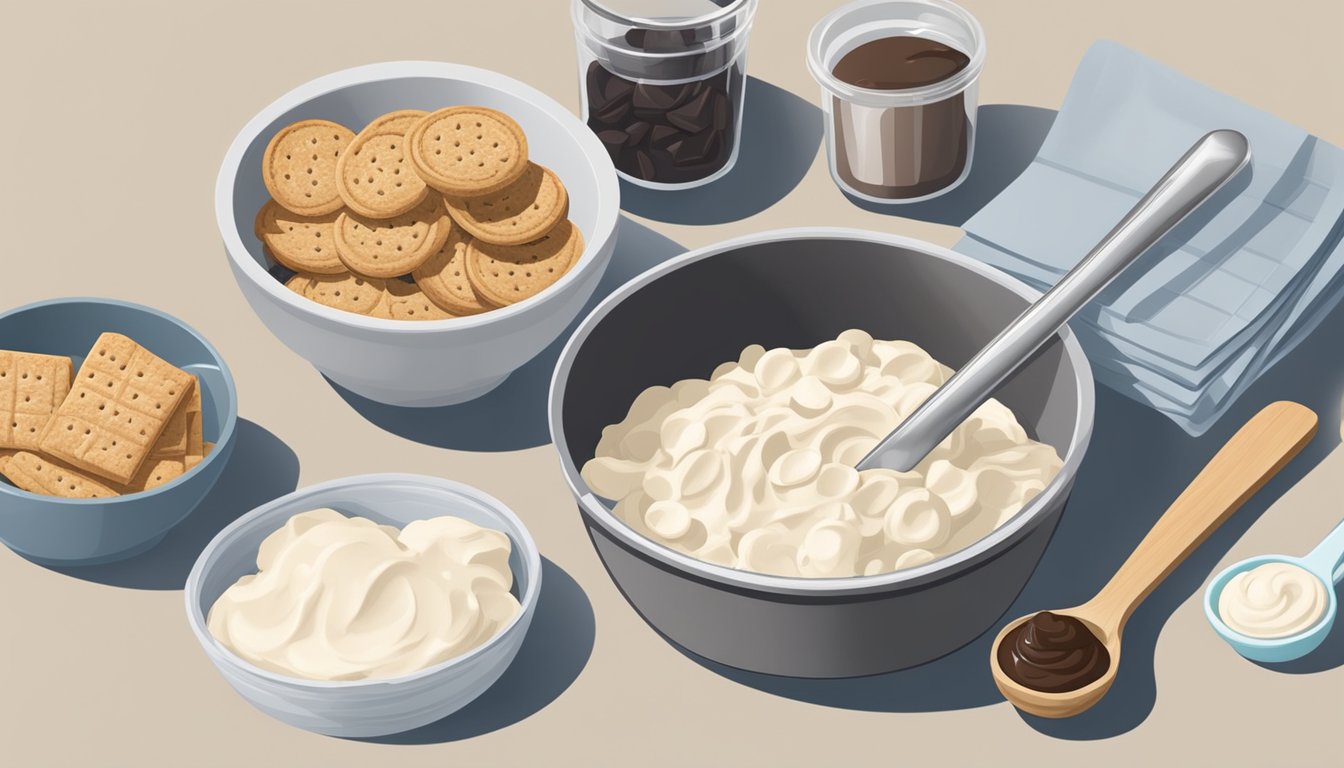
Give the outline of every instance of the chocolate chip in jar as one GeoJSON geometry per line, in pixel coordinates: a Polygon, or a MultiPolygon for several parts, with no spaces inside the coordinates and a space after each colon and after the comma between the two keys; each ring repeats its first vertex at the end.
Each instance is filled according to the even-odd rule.
{"type": "Polygon", "coordinates": [[[667,30],[634,28],[627,31],[624,35],[624,40],[631,48],[656,53],[680,52],[685,50],[697,42],[698,36],[696,29],[675,29],[667,30]]]}
{"type": "Polygon", "coordinates": [[[619,173],[631,182],[652,187],[694,186],[722,175],[734,161],[740,132],[747,38],[758,0],[575,0],[574,9],[585,120],[606,149],[619,173]]]}
{"type": "Polygon", "coordinates": [[[609,153],[618,170],[637,179],[666,184],[680,184],[704,179],[724,168],[731,159],[736,139],[736,129],[731,99],[738,97],[743,81],[742,71],[736,64],[705,79],[684,83],[665,84],[649,82],[635,83],[605,69],[600,62],[594,61],[588,66],[588,123],[609,153]]]}

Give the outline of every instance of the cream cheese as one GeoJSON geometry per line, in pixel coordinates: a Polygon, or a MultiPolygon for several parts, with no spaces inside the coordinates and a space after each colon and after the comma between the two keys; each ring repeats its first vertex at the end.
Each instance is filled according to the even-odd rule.
{"type": "Polygon", "coordinates": [[[768,574],[805,577],[842,577],[883,573],[925,563],[974,543],[1009,519],[1054,478],[1063,464],[1053,447],[1031,440],[1008,408],[993,398],[980,407],[910,473],[880,469],[858,472],[852,467],[935,390],[952,371],[908,341],[877,341],[861,330],[851,330],[808,351],[748,346],[737,361],[722,364],[708,380],[690,379],[641,392],[622,421],[607,428],[581,476],[596,494],[618,501],[613,512],[642,535],[675,550],[712,563],[768,574]]]}

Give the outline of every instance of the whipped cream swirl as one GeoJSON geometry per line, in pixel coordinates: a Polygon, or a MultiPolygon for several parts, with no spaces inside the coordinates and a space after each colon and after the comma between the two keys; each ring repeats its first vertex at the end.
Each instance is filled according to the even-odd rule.
{"type": "Polygon", "coordinates": [[[1319,622],[1328,609],[1328,597],[1325,586],[1320,579],[1302,567],[1287,562],[1269,562],[1236,574],[1224,586],[1219,598],[1218,615],[1229,628],[1249,637],[1270,638],[1286,637],[1305,631],[1319,622]]]}
{"type": "Polygon", "coordinates": [[[314,680],[355,680],[406,675],[461,655],[489,640],[517,614],[521,606],[511,593],[512,575],[508,562],[512,543],[505,534],[450,515],[412,522],[402,530],[325,508],[296,514],[262,542],[257,555],[258,573],[241,577],[212,605],[207,622],[210,633],[235,654],[266,670],[314,680]]]}
{"type": "Polygon", "coordinates": [[[593,492],[617,501],[614,513],[640,534],[673,549],[711,563],[768,574],[801,577],[843,577],[878,574],[923,564],[974,543],[1010,518],[1053,479],[1063,464],[1053,447],[1030,440],[1007,406],[989,399],[910,473],[879,469],[857,472],[854,465],[947,379],[951,370],[908,341],[877,341],[861,330],[851,330],[810,350],[748,346],[737,361],[718,366],[709,380],[691,379],[647,389],[636,398],[624,420],[605,429],[594,456],[580,472],[593,492]]]}

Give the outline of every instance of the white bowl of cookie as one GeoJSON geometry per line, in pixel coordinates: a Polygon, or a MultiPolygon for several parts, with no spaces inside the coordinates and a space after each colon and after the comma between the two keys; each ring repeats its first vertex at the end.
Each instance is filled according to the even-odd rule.
{"type": "Polygon", "coordinates": [[[594,291],[612,255],[619,209],[619,183],[608,153],[585,125],[559,103],[524,83],[487,70],[447,63],[392,62],[347,69],[303,84],[271,103],[246,124],[226,152],[216,183],[215,214],[232,270],[248,303],[278,339],[339,386],[363,398],[396,406],[429,407],[459,404],[485,394],[554,341],[577,316],[594,291]]]}

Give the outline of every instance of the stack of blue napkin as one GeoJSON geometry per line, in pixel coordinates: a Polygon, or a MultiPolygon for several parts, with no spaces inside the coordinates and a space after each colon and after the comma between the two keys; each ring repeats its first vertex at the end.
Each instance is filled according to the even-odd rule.
{"type": "Polygon", "coordinates": [[[1210,89],[1116,43],[1100,41],[1086,53],[1051,130],[1031,165],[1002,193],[965,224],[967,235],[955,248],[1045,290],[1082,258],[1197,139],[1212,129],[1233,128],[1248,136],[1253,154],[1250,167],[1140,259],[1072,322],[1091,360],[1097,380],[1163,412],[1194,436],[1203,433],[1263,371],[1277,362],[1319,323],[1344,292],[1344,152],[1278,119],[1210,89]]]}

